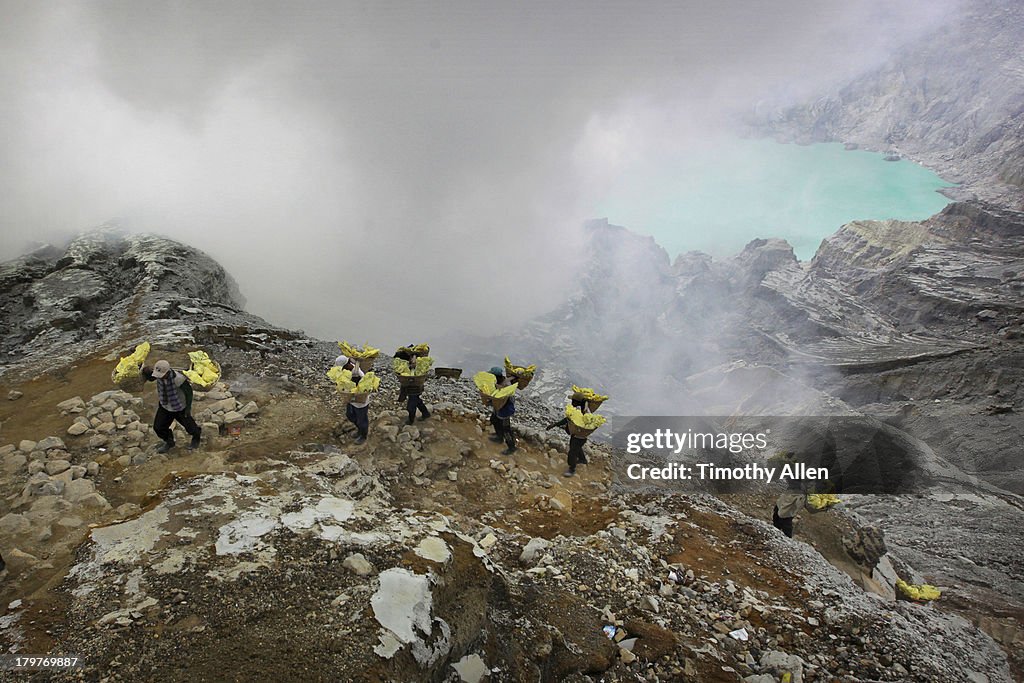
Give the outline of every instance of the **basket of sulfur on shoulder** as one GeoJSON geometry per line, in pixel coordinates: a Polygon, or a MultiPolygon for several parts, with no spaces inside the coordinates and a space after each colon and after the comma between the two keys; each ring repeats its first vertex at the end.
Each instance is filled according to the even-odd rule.
{"type": "Polygon", "coordinates": [[[134,392],[142,387],[145,381],[141,374],[141,369],[150,351],[150,344],[142,341],[131,354],[121,358],[111,373],[111,381],[122,389],[130,392],[134,392]]]}

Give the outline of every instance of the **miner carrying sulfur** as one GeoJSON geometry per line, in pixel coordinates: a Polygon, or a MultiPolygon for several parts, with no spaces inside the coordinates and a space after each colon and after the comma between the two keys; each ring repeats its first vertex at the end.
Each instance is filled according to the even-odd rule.
{"type": "MultiPolygon", "coordinates": [[[[506,402],[499,408],[492,408],[490,421],[495,431],[495,436],[489,438],[493,441],[506,443],[506,450],[502,453],[509,456],[517,450],[516,439],[511,424],[511,419],[515,412],[515,397],[513,395],[508,397],[506,402]]],[[[506,377],[503,368],[495,366],[490,369],[490,373],[495,377],[497,389],[507,388],[512,384],[512,380],[506,377]]]]}
{"type": "Polygon", "coordinates": [[[812,513],[820,512],[823,508],[817,508],[809,504],[808,494],[802,481],[795,478],[790,478],[787,483],[787,490],[777,498],[773,511],[772,521],[774,526],[785,534],[788,538],[793,538],[793,525],[795,516],[805,509],[812,513]]]}
{"type": "MultiPolygon", "coordinates": [[[[351,399],[346,406],[346,419],[355,425],[357,433],[356,444],[362,444],[367,440],[369,423],[368,418],[368,408],[370,400],[369,393],[361,403],[351,399]]],[[[365,374],[357,362],[345,355],[339,355],[336,359],[334,365],[350,371],[353,382],[358,383],[365,374]]]]}
{"type": "MultiPolygon", "coordinates": [[[[576,468],[578,464],[588,464],[584,450],[584,446],[587,441],[587,437],[579,437],[574,435],[570,432],[569,444],[567,457],[568,463],[568,470],[562,476],[569,477],[575,476],[576,472],[576,468]]],[[[570,399],[573,407],[578,409],[583,413],[589,412],[586,399],[578,396],[574,396],[570,399]]],[[[550,430],[557,427],[561,427],[569,431],[569,423],[570,419],[568,416],[546,427],[550,430]]]]}
{"type": "Polygon", "coordinates": [[[151,368],[145,365],[140,371],[145,380],[156,382],[158,401],[158,406],[153,425],[154,432],[163,442],[156,450],[160,453],[165,453],[175,446],[174,436],[171,427],[175,420],[182,425],[191,438],[188,450],[194,450],[200,446],[201,429],[191,414],[191,408],[193,400],[193,390],[190,382],[181,371],[172,369],[168,361],[160,360],[151,368]]]}
{"type": "MultiPolygon", "coordinates": [[[[406,401],[407,419],[407,425],[413,425],[417,410],[421,413],[420,420],[427,420],[431,415],[422,399],[423,383],[412,382],[401,385],[398,402],[406,401]]],[[[396,351],[395,358],[406,361],[413,369],[416,365],[416,355],[411,351],[412,345],[396,351]]]]}

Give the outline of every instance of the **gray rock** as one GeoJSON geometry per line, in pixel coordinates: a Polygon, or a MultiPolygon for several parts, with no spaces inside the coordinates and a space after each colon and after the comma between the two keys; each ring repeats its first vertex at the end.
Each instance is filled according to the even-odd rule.
{"type": "Polygon", "coordinates": [[[4,470],[9,473],[17,472],[23,467],[24,467],[27,460],[26,456],[19,453],[14,453],[5,457],[3,462],[4,470]]]}
{"type": "Polygon", "coordinates": [[[67,432],[69,435],[76,436],[83,434],[90,428],[79,422],[75,422],[68,428],[67,432]]]}
{"type": "Polygon", "coordinates": [[[239,412],[235,411],[229,411],[223,416],[223,420],[225,424],[231,424],[239,422],[244,420],[245,416],[239,412]]]}
{"type": "Polygon", "coordinates": [[[10,390],[7,397],[9,401],[14,401],[20,399],[24,395],[23,392],[15,390],[10,390]]]}
{"type": "Polygon", "coordinates": [[[76,479],[67,484],[64,490],[64,497],[71,502],[79,502],[86,496],[95,492],[95,485],[93,481],[89,479],[82,478],[76,479]]]}
{"type": "Polygon", "coordinates": [[[0,447],[0,458],[3,458],[17,451],[17,447],[13,444],[8,444],[0,447]]]}
{"type": "Polygon", "coordinates": [[[47,451],[53,449],[58,449],[66,450],[66,446],[61,438],[53,436],[49,436],[36,444],[36,449],[47,451]]]}
{"type": "Polygon", "coordinates": [[[35,441],[27,440],[23,440],[19,442],[18,449],[25,453],[29,453],[35,449],[37,445],[35,441]]]}
{"type": "Polygon", "coordinates": [[[31,527],[31,523],[24,515],[20,514],[9,513],[0,518],[0,533],[12,536],[27,533],[31,527]]]}
{"type": "Polygon", "coordinates": [[[251,401],[237,411],[243,415],[243,416],[248,417],[248,416],[258,414],[259,410],[258,406],[254,401],[251,401]]]}
{"type": "Polygon", "coordinates": [[[519,562],[524,565],[531,565],[536,561],[537,555],[547,549],[551,545],[550,541],[540,537],[534,537],[525,545],[523,550],[520,555],[519,562]]]}
{"type": "Polygon", "coordinates": [[[97,434],[90,437],[88,444],[89,448],[100,448],[106,446],[108,442],[108,436],[101,434],[97,434]]]}
{"type": "Polygon", "coordinates": [[[79,396],[73,397],[57,404],[57,409],[64,413],[76,413],[84,411],[86,408],[86,402],[79,396]]]}
{"type": "Polygon", "coordinates": [[[69,461],[65,460],[50,460],[45,463],[45,471],[52,476],[68,470],[71,465],[69,461]]]}

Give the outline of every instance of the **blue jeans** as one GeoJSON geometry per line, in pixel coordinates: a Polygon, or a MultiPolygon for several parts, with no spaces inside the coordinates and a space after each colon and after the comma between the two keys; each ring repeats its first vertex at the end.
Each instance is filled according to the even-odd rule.
{"type": "Polygon", "coordinates": [[[368,406],[357,408],[350,403],[346,406],[346,418],[356,426],[359,436],[366,437],[368,433],[368,406]]]}

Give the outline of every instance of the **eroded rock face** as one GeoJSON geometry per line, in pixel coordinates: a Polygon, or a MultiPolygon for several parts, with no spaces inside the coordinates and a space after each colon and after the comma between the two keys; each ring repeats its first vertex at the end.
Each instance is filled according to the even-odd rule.
{"type": "Polygon", "coordinates": [[[143,321],[180,316],[183,307],[199,311],[214,303],[223,308],[220,316],[229,319],[244,303],[232,278],[211,258],[198,250],[162,237],[147,235],[122,235],[110,226],[78,236],[61,251],[51,247],[0,265],[0,315],[7,325],[0,340],[0,358],[8,362],[28,356],[53,355],[84,347],[71,346],[82,342],[95,341],[122,330],[130,317],[143,321]]]}

